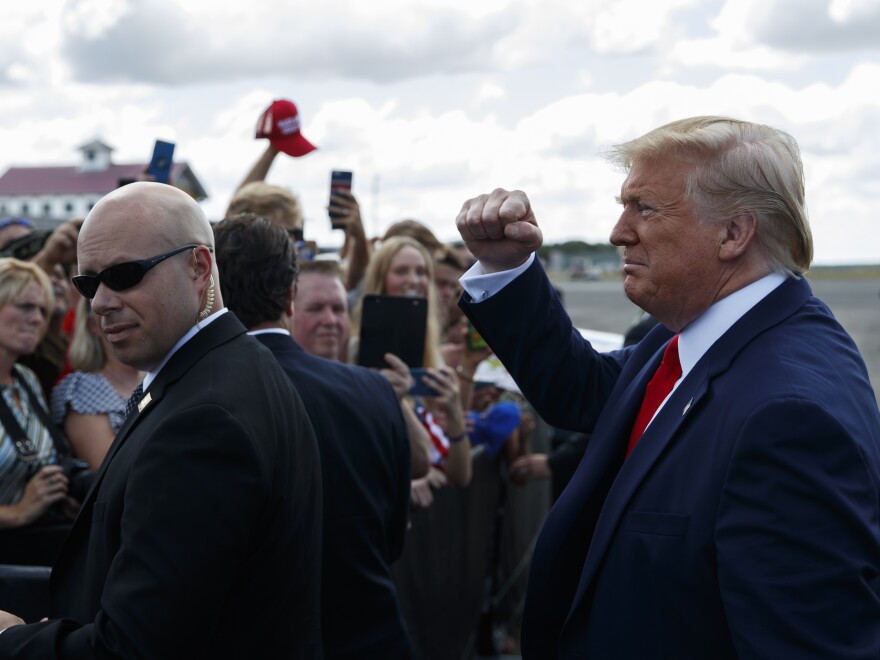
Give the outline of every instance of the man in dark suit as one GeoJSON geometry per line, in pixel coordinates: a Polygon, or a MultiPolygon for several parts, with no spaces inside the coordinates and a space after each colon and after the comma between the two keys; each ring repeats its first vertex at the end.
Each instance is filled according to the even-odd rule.
{"type": "Polygon", "coordinates": [[[864,363],[853,342],[802,277],[812,259],[812,241],[805,211],[803,172],[796,142],[787,134],[765,126],[716,117],[700,117],[671,123],[614,149],[610,159],[628,172],[619,196],[623,208],[610,240],[624,249],[625,294],[661,322],[637,345],[606,354],[596,353],[574,328],[533,254],[543,239],[526,195],[500,190],[465,202],[456,223],[479,264],[464,278],[463,307],[543,418],[555,426],[592,433],[583,460],[544,524],[533,555],[522,630],[523,658],[880,658],[880,416],[864,363]]]}
{"type": "Polygon", "coordinates": [[[321,521],[320,475],[314,435],[300,400],[273,358],[223,306],[214,259],[212,229],[198,205],[182,191],[157,183],[134,183],[107,195],[93,208],[82,227],[78,247],[79,276],[73,280],[81,293],[91,298],[104,335],[120,360],[147,372],[143,396],[127,418],[98,473],[51,574],[51,621],[24,625],[13,615],[0,613],[0,658],[320,658],[319,588],[321,521]]]}
{"type": "Polygon", "coordinates": [[[389,568],[402,552],[408,517],[410,475],[410,448],[398,398],[388,381],[376,372],[309,354],[291,337],[297,269],[295,250],[285,230],[254,214],[243,214],[226,219],[214,226],[221,287],[228,305],[257,339],[270,349],[301,395],[318,440],[325,491],[322,579],[322,620],[325,658],[380,658],[390,660],[412,658],[412,651],[389,568]]]}

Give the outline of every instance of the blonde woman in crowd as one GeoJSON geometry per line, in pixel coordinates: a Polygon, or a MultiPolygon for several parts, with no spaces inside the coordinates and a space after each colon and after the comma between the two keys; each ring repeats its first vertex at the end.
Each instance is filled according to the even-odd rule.
{"type": "MultiPolygon", "coordinates": [[[[440,331],[437,310],[437,298],[434,284],[433,261],[426,249],[414,239],[404,236],[396,236],[383,241],[371,258],[364,280],[364,294],[381,294],[395,296],[415,296],[427,298],[428,311],[424,347],[423,365],[429,369],[425,378],[428,385],[438,392],[437,396],[423,398],[404,396],[402,401],[405,417],[410,421],[414,411],[421,425],[428,433],[433,464],[436,468],[427,477],[435,486],[449,481],[461,486],[468,485],[471,477],[470,444],[467,437],[464,414],[459,399],[459,386],[455,371],[443,363],[440,353],[440,331]]],[[[361,314],[361,302],[354,309],[352,336],[354,341],[349,355],[356,360],[361,314]]],[[[388,375],[389,370],[382,370],[388,375]]]]}
{"type": "Polygon", "coordinates": [[[38,266],[12,258],[1,258],[0,264],[0,407],[5,407],[9,414],[0,426],[0,529],[23,527],[36,522],[56,505],[61,505],[71,518],[77,505],[68,495],[68,480],[57,462],[57,454],[49,427],[43,422],[46,406],[39,382],[31,369],[15,362],[22,356],[32,354],[47,330],[49,313],[55,303],[49,276],[38,266]],[[43,409],[42,415],[36,410],[37,405],[43,409]]]}

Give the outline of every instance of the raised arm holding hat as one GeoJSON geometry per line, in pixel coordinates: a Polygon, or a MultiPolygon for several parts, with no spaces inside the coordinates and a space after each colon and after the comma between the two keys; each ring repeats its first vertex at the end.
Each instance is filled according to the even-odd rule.
{"type": "Polygon", "coordinates": [[[263,113],[258,120],[255,138],[267,138],[272,146],[278,150],[292,157],[301,157],[313,151],[317,148],[301,134],[301,122],[296,105],[287,99],[275,100],[263,113]]]}
{"type": "Polygon", "coordinates": [[[264,152],[254,164],[235,190],[239,190],[248,183],[265,180],[277,155],[282,152],[293,157],[300,157],[318,149],[301,135],[301,121],[296,107],[292,102],[285,100],[276,100],[260,115],[255,132],[255,139],[269,139],[269,144],[264,152]]]}

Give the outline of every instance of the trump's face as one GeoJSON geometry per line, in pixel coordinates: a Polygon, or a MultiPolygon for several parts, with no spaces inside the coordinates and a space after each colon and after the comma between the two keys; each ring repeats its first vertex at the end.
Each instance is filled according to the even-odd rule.
{"type": "Polygon", "coordinates": [[[623,248],[624,292],[634,303],[651,314],[672,330],[679,331],[705,311],[715,301],[717,293],[722,286],[723,271],[718,257],[724,229],[721,225],[701,222],[694,204],[685,194],[686,181],[693,165],[681,159],[658,159],[637,163],[632,167],[621,189],[620,201],[624,209],[610,236],[611,243],[623,248]]]}

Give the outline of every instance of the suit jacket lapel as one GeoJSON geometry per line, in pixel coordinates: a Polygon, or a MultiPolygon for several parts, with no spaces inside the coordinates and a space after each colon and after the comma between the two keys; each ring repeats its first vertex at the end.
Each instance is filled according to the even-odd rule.
{"type": "MultiPolygon", "coordinates": [[[[589,513],[590,503],[604,500],[614,475],[619,471],[624,458],[627,438],[639,406],[642,394],[651,375],[660,363],[662,352],[672,333],[662,326],[657,326],[637,346],[630,349],[631,353],[605,406],[606,413],[599,418],[577,469],[545,520],[540,540],[535,549],[535,565],[543,565],[547,571],[559,570],[557,559],[561,547],[573,535],[589,535],[595,527],[593,514],[589,513]]],[[[568,570],[577,569],[571,565],[568,570]]]]}
{"type": "MultiPolygon", "coordinates": [[[[679,428],[691,415],[699,414],[701,401],[708,392],[712,379],[729,369],[737,354],[760,333],[786,319],[803,305],[812,293],[804,280],[789,279],[761,301],[718,339],[680,384],[649,426],[615,478],[601,509],[569,615],[569,620],[586,593],[601,563],[634,492],[669,445],[677,439],[679,428]]],[[[665,343],[644,367],[617,401],[609,401],[589,444],[616,445],[625,444],[647,384],[659,364],[665,343]],[[607,425],[603,424],[609,416],[614,420],[607,425]],[[637,402],[627,401],[628,396],[637,402]]],[[[576,479],[587,460],[586,455],[572,480],[576,479]]]]}
{"type": "Polygon", "coordinates": [[[194,336],[176,352],[162,369],[157,377],[149,387],[150,403],[140,410],[135,410],[127,417],[111,445],[106,456],[94,478],[66,541],[65,547],[79,529],[88,529],[91,519],[91,509],[99,487],[112,460],[133,430],[163,396],[167,388],[182,377],[198,360],[215,347],[245,332],[245,328],[232,313],[225,313],[194,336]]]}

